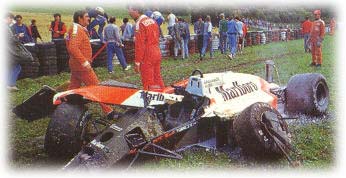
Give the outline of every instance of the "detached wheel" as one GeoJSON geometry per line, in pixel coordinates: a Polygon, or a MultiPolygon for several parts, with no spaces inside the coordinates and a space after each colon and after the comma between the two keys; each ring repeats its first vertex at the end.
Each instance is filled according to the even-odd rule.
{"type": "Polygon", "coordinates": [[[324,76],[320,74],[314,73],[309,73],[307,74],[299,74],[291,77],[287,85],[286,90],[286,109],[288,113],[297,114],[305,114],[317,116],[322,115],[326,112],[329,102],[329,90],[324,76]]]}
{"type": "Polygon", "coordinates": [[[83,105],[75,105],[67,103],[61,103],[56,109],[53,114],[47,129],[46,134],[45,140],[44,147],[47,153],[50,157],[61,158],[65,158],[70,157],[79,152],[83,143],[83,135],[84,135],[87,122],[90,117],[88,117],[88,113],[86,109],[83,105]]]}
{"type": "Polygon", "coordinates": [[[275,159],[280,158],[284,155],[282,149],[287,153],[288,153],[291,147],[290,140],[290,134],[289,134],[286,122],[283,120],[279,112],[266,103],[255,103],[247,108],[239,115],[234,119],[233,126],[234,136],[237,144],[241,147],[245,154],[252,156],[256,158],[265,159],[275,159]]]}

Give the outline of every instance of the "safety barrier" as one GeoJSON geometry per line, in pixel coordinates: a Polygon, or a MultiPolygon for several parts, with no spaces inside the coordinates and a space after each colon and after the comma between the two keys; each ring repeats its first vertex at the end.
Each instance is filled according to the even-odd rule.
{"type": "MultiPolygon", "coordinates": [[[[33,44],[35,43],[25,44],[25,46],[32,54],[35,60],[31,62],[21,62],[22,70],[19,78],[35,78],[44,75],[54,75],[61,72],[69,71],[68,63],[69,57],[66,47],[65,40],[56,40],[53,42],[33,44]]],[[[303,37],[299,29],[290,30],[284,29],[283,30],[257,31],[249,32],[245,35],[244,44],[247,47],[263,44],[262,45],[273,42],[300,39],[303,37]]],[[[92,64],[93,67],[103,67],[107,66],[107,53],[104,44],[97,40],[91,40],[92,53],[95,58],[92,64]]],[[[174,44],[172,37],[167,34],[164,38],[160,39],[160,43],[159,45],[162,58],[166,59],[171,56],[173,56],[174,44]]],[[[124,44],[123,52],[128,63],[132,63],[135,58],[135,44],[133,40],[128,40],[123,42],[124,44]]],[[[198,53],[197,37],[195,34],[191,34],[188,46],[189,48],[189,54],[198,53]]],[[[211,44],[214,51],[219,49],[219,38],[217,34],[213,34],[211,44]]]]}

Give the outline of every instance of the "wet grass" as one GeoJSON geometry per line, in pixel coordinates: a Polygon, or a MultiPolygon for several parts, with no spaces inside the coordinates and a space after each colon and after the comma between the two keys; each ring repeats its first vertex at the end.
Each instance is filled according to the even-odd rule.
{"type": "MultiPolygon", "coordinates": [[[[172,58],[164,59],[162,63],[162,75],[166,85],[168,85],[180,80],[188,77],[194,69],[200,69],[205,73],[212,72],[231,71],[247,73],[264,77],[264,60],[269,59],[274,60],[277,67],[280,80],[282,85],[286,84],[290,77],[295,74],[302,73],[315,72],[322,73],[327,79],[330,91],[330,102],[329,111],[332,117],[324,122],[293,126],[290,129],[293,135],[293,142],[294,148],[300,152],[300,157],[303,162],[302,169],[330,168],[335,162],[335,133],[337,121],[334,117],[336,114],[336,94],[337,82],[335,69],[336,58],[335,53],[336,49],[335,44],[334,37],[326,36],[323,47],[323,67],[319,69],[307,66],[311,63],[311,57],[309,53],[304,53],[302,40],[295,40],[287,42],[280,42],[250,47],[246,47],[243,55],[238,55],[236,59],[229,61],[226,56],[216,52],[215,59],[207,59],[201,62],[196,63],[198,57],[197,53],[187,60],[173,60],[172,58]]],[[[47,155],[44,153],[42,143],[37,137],[44,135],[49,119],[47,118],[29,123],[18,118],[10,113],[9,120],[9,125],[10,131],[8,136],[10,145],[11,154],[9,154],[11,166],[24,168],[43,167],[50,165],[57,167],[64,165],[64,163],[56,163],[48,159],[47,155]]],[[[162,159],[147,161],[139,167],[148,170],[165,168],[169,169],[174,168],[180,169],[183,168],[187,170],[192,169],[218,168],[223,169],[230,168],[234,169],[238,168],[256,166],[287,168],[288,164],[285,160],[281,160],[277,163],[271,164],[264,164],[253,162],[245,163],[230,159],[226,154],[222,153],[215,154],[203,151],[185,152],[183,160],[162,159]]],[[[54,87],[58,86],[69,79],[69,73],[63,73],[58,75],[41,77],[36,79],[25,79],[18,81],[18,86],[21,90],[10,95],[11,102],[10,108],[20,103],[41,88],[42,85],[48,85],[54,87]]],[[[106,68],[95,68],[96,72],[100,80],[113,79],[124,82],[136,84],[140,86],[140,77],[132,70],[123,72],[119,66],[115,66],[115,74],[108,74],[106,68]]],[[[278,84],[278,79],[276,75],[275,79],[278,84]]]]}

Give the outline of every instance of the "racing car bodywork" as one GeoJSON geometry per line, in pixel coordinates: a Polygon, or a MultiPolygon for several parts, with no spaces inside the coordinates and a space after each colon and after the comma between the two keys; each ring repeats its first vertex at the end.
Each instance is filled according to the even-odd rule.
{"type": "MultiPolygon", "coordinates": [[[[141,90],[132,85],[114,81],[108,82],[95,86],[90,86],[58,93],[54,97],[53,102],[55,107],[52,111],[51,120],[47,129],[45,141],[45,148],[48,154],[55,157],[68,156],[75,156],[64,168],[87,168],[100,167],[105,168],[113,166],[125,159],[133,158],[131,164],[141,155],[151,155],[178,159],[182,158],[179,152],[192,146],[202,146],[208,143],[208,147],[216,148],[240,146],[245,153],[261,158],[286,156],[290,150],[290,134],[286,123],[282,116],[289,113],[294,114],[298,113],[320,115],[326,112],[329,97],[328,88],[324,77],[320,74],[300,74],[292,77],[287,85],[295,88],[280,87],[273,83],[269,83],[260,77],[248,74],[228,72],[204,74],[196,69],[189,78],[166,88],[162,91],[147,91],[141,90]],[[123,107],[127,109],[114,124],[102,118],[95,119],[84,104],[92,102],[99,102],[123,107]],[[284,106],[284,113],[278,113],[278,106],[284,106]],[[297,110],[294,103],[304,103],[297,110]],[[104,125],[102,129],[97,128],[97,124],[104,125]]],[[[18,105],[13,112],[18,113],[24,109],[18,105]]]]}

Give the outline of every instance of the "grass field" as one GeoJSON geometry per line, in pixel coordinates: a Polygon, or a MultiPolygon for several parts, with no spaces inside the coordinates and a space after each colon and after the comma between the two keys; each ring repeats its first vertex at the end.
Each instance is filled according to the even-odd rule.
{"type": "MultiPolygon", "coordinates": [[[[293,142],[294,148],[300,152],[300,158],[303,162],[301,169],[327,169],[335,166],[335,133],[337,122],[335,117],[336,113],[336,84],[335,72],[336,54],[335,37],[326,36],[323,47],[323,67],[319,69],[307,66],[310,62],[310,54],[304,53],[302,40],[295,40],[287,42],[280,42],[250,47],[246,47],[244,55],[239,55],[236,59],[231,61],[217,51],[213,60],[204,60],[196,65],[197,55],[193,55],[190,59],[183,61],[170,58],[162,61],[162,75],[166,85],[168,85],[180,80],[188,77],[194,69],[200,69],[205,73],[212,72],[231,71],[247,73],[264,77],[264,61],[270,59],[274,61],[279,70],[280,81],[284,86],[292,75],[299,73],[317,72],[323,74],[327,79],[330,91],[330,101],[329,112],[326,119],[317,123],[309,122],[305,124],[291,125],[290,129],[293,134],[293,142]]],[[[50,160],[44,152],[42,139],[48,124],[50,118],[47,118],[29,123],[18,118],[10,112],[9,121],[9,140],[11,153],[9,159],[11,167],[22,168],[32,168],[34,167],[43,168],[50,164],[54,169],[58,169],[67,162],[57,162],[50,160]]],[[[276,163],[261,164],[254,161],[245,162],[241,162],[231,159],[225,153],[219,153],[215,155],[213,153],[202,151],[196,152],[185,152],[183,160],[159,159],[154,159],[136,167],[148,170],[167,168],[176,168],[188,170],[192,169],[203,170],[206,168],[221,169],[232,168],[232,169],[245,168],[256,166],[262,166],[266,168],[288,168],[288,164],[284,159],[276,163]]],[[[55,76],[46,76],[35,79],[27,79],[19,80],[17,84],[21,90],[10,94],[11,103],[10,107],[20,104],[23,100],[29,97],[44,85],[55,87],[69,79],[69,73],[63,73],[55,76]]],[[[120,81],[141,85],[140,78],[133,70],[123,72],[120,66],[116,66],[114,74],[108,74],[106,68],[96,68],[95,70],[100,80],[113,79],[120,81]]]]}

